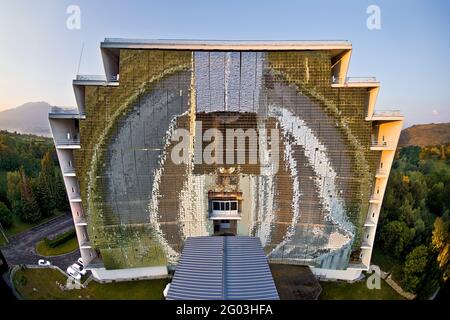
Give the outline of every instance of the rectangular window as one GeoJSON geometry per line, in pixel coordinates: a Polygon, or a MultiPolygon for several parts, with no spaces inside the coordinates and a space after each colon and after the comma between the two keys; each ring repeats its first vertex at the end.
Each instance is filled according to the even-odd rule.
{"type": "Polygon", "coordinates": [[[231,210],[235,210],[233,211],[237,210],[237,202],[233,201],[232,203],[231,201],[231,210]]]}
{"type": "Polygon", "coordinates": [[[218,202],[213,202],[213,210],[216,210],[214,211],[220,210],[220,203],[218,202]]]}

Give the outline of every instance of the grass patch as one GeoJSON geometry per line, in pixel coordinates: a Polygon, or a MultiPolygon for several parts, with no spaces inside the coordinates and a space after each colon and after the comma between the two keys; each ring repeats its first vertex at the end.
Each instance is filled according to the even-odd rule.
{"type": "Polygon", "coordinates": [[[54,256],[72,252],[78,248],[78,242],[76,236],[74,236],[63,243],[55,247],[51,247],[44,241],[46,240],[42,240],[37,243],[36,248],[37,253],[43,256],[54,256]]]}
{"type": "Polygon", "coordinates": [[[383,272],[390,272],[396,267],[401,265],[402,264],[395,259],[383,253],[382,249],[375,247],[372,254],[372,263],[379,266],[383,272]]]}
{"type": "Polygon", "coordinates": [[[381,289],[368,289],[366,285],[366,281],[359,281],[354,283],[338,282],[320,282],[323,290],[319,298],[321,300],[406,300],[389,286],[385,281],[381,279],[381,289]]]}
{"type": "Polygon", "coordinates": [[[25,268],[17,271],[14,276],[13,281],[17,291],[22,295],[24,299],[31,300],[117,300],[159,300],[163,299],[163,291],[167,283],[167,279],[148,280],[100,284],[94,281],[90,282],[87,288],[77,290],[63,291],[57,286],[56,281],[62,284],[66,284],[66,277],[58,271],[50,268],[34,269],[29,269],[25,268]]]}

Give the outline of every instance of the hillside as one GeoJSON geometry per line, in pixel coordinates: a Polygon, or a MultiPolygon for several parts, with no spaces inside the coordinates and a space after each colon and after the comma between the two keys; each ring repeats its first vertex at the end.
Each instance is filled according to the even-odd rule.
{"type": "Polygon", "coordinates": [[[450,142],[450,123],[440,123],[436,124],[432,123],[433,124],[426,124],[414,125],[406,129],[402,130],[399,142],[399,146],[410,146],[414,145],[422,147],[429,145],[446,144],[444,143],[450,142]]]}
{"type": "Polygon", "coordinates": [[[52,106],[46,102],[29,102],[15,108],[0,112],[0,130],[6,130],[12,132],[16,131],[20,133],[44,136],[50,136],[50,131],[48,119],[48,114],[51,110],[52,106]]]}

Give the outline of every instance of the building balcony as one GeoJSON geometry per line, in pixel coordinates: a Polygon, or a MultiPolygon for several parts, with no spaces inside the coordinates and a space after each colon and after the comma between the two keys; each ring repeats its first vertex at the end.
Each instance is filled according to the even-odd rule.
{"type": "Polygon", "coordinates": [[[91,249],[92,247],[90,241],[86,240],[81,240],[80,243],[80,248],[83,249],[91,249]]]}
{"type": "Polygon", "coordinates": [[[85,113],[83,112],[79,113],[78,109],[72,108],[68,108],[52,107],[50,112],[49,114],[49,118],[54,119],[85,119],[85,113]]]}
{"type": "Polygon", "coordinates": [[[236,210],[232,210],[224,211],[220,210],[216,211],[214,210],[210,213],[209,218],[211,220],[241,220],[241,213],[236,210]]]}
{"type": "Polygon", "coordinates": [[[77,149],[81,148],[80,139],[72,138],[74,139],[57,139],[55,142],[57,148],[62,149],[77,149]]]}
{"type": "Polygon", "coordinates": [[[87,226],[87,222],[85,218],[78,218],[76,219],[75,220],[75,225],[78,226],[87,226]]]}
{"type": "Polygon", "coordinates": [[[378,178],[387,178],[388,176],[388,171],[384,169],[377,169],[376,172],[375,177],[378,178]]]}
{"type": "Polygon", "coordinates": [[[395,143],[392,141],[372,141],[370,145],[370,150],[376,151],[381,150],[395,150],[395,143]]]}
{"type": "Polygon", "coordinates": [[[372,195],[370,199],[369,198],[369,203],[378,204],[380,204],[382,200],[382,198],[378,195],[372,195]]]}
{"type": "Polygon", "coordinates": [[[370,249],[371,249],[372,246],[366,241],[364,241],[361,245],[361,249],[365,250],[370,249]]]}
{"type": "Polygon", "coordinates": [[[347,269],[353,270],[357,270],[366,271],[370,268],[369,267],[365,265],[361,262],[352,262],[348,265],[347,269]]]}
{"type": "Polygon", "coordinates": [[[337,87],[341,86],[362,87],[378,87],[379,83],[375,77],[350,77],[342,78],[332,77],[331,82],[332,82],[332,86],[337,86],[337,87]]]}
{"type": "Polygon", "coordinates": [[[371,218],[367,218],[364,224],[365,227],[376,227],[377,225],[375,221],[371,218]]]}
{"type": "Polygon", "coordinates": [[[377,120],[381,121],[396,120],[402,120],[403,116],[400,110],[376,110],[372,115],[372,116],[367,115],[366,120],[377,121],[377,120]]]}
{"type": "Polygon", "coordinates": [[[78,75],[77,75],[75,80],[82,81],[119,81],[119,75],[117,75],[111,76],[108,80],[106,76],[102,75],[92,75],[80,74],[78,75]]]}
{"type": "Polygon", "coordinates": [[[71,193],[69,197],[69,201],[72,202],[82,202],[81,197],[82,196],[78,193],[71,193]]]}
{"type": "Polygon", "coordinates": [[[76,172],[75,168],[71,167],[66,167],[68,168],[63,168],[63,175],[66,177],[74,177],[76,176],[76,172]]]}

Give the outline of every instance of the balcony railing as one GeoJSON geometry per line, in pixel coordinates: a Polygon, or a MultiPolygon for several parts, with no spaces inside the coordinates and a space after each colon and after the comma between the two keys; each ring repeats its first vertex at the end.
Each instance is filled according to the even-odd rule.
{"type": "Polygon", "coordinates": [[[120,80],[119,79],[119,75],[112,76],[108,79],[103,75],[77,75],[76,78],[76,80],[81,81],[101,81],[105,82],[108,81],[112,82],[120,80]]]}
{"type": "Polygon", "coordinates": [[[373,117],[401,117],[403,116],[400,110],[377,110],[373,112],[373,117]]]}
{"type": "Polygon", "coordinates": [[[376,83],[377,81],[375,77],[354,77],[338,78],[333,76],[332,78],[332,82],[333,84],[348,83],[376,83]]]}
{"type": "Polygon", "coordinates": [[[81,197],[79,193],[77,192],[73,192],[75,193],[71,193],[69,198],[71,202],[72,201],[75,202],[79,202],[81,201],[81,197]]]}
{"type": "Polygon", "coordinates": [[[85,241],[84,239],[80,241],[80,248],[91,248],[91,245],[90,241],[86,240],[85,241]]]}
{"type": "Polygon", "coordinates": [[[86,219],[82,217],[79,217],[75,219],[75,224],[78,225],[87,225],[87,223],[86,219]]]}
{"type": "Polygon", "coordinates": [[[64,168],[63,171],[64,174],[75,174],[76,172],[75,168],[71,167],[66,167],[68,168],[64,168]]]}
{"type": "Polygon", "coordinates": [[[80,145],[80,139],[58,139],[56,142],[57,145],[60,146],[65,146],[80,145]]]}
{"type": "Polygon", "coordinates": [[[52,106],[51,109],[50,113],[55,114],[78,114],[78,110],[74,108],[64,108],[52,106]]]}
{"type": "Polygon", "coordinates": [[[379,195],[375,194],[374,194],[370,197],[370,201],[373,202],[379,202],[381,201],[381,197],[379,195]]]}
{"type": "Polygon", "coordinates": [[[236,210],[214,210],[210,213],[209,218],[212,219],[232,219],[230,220],[237,219],[241,219],[241,217],[240,213],[236,210]]]}
{"type": "Polygon", "coordinates": [[[387,170],[383,169],[377,169],[376,171],[376,175],[379,176],[387,176],[387,170]]]}
{"type": "Polygon", "coordinates": [[[371,141],[371,147],[379,147],[390,148],[394,148],[395,145],[394,142],[390,141],[371,141]]]}

